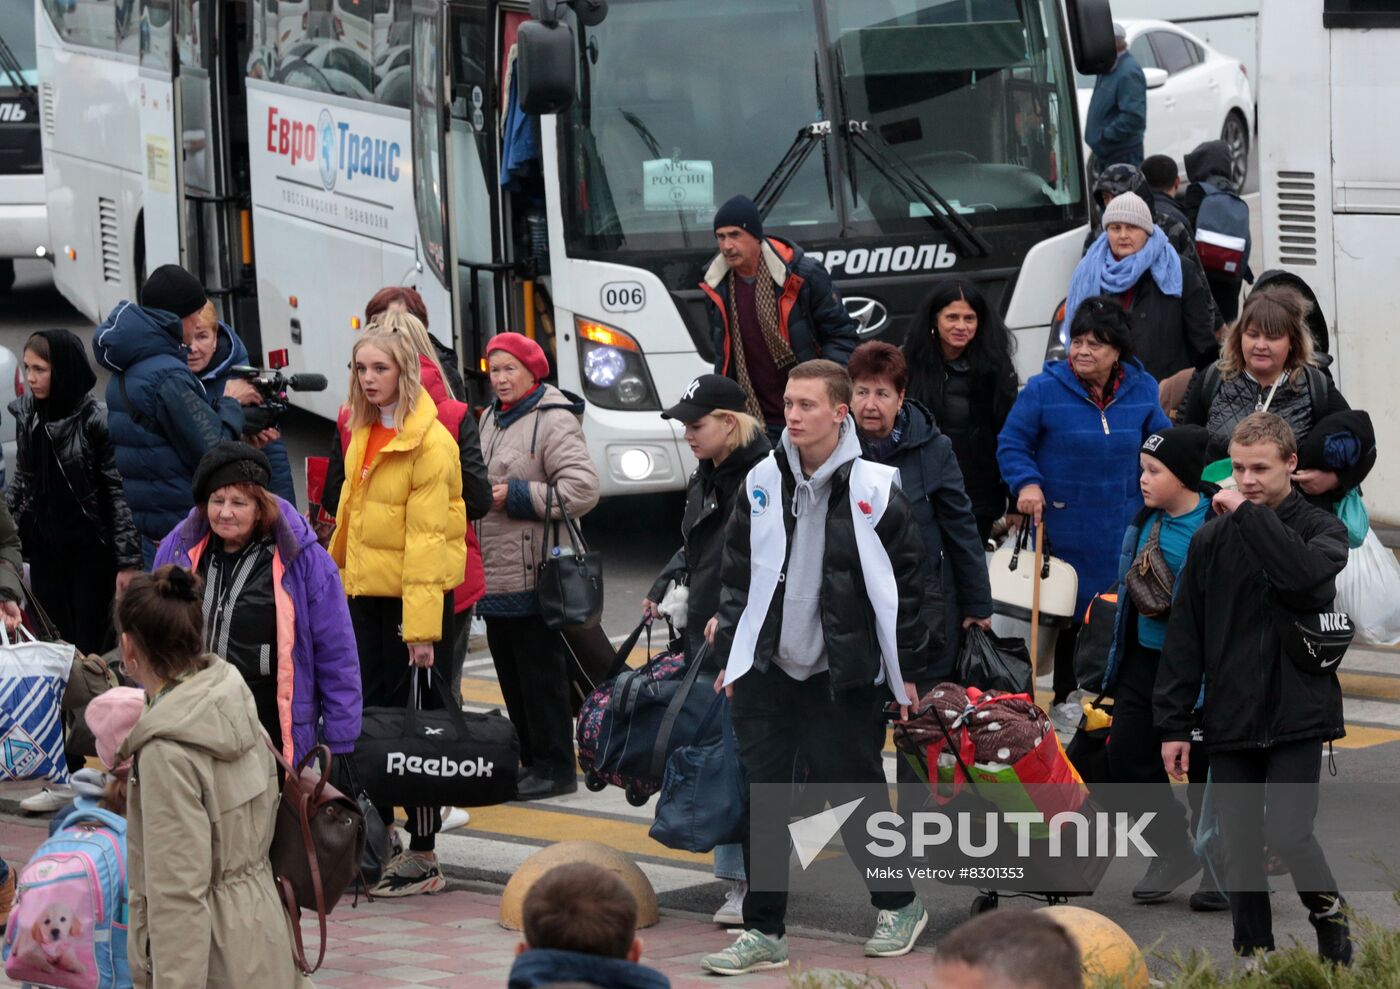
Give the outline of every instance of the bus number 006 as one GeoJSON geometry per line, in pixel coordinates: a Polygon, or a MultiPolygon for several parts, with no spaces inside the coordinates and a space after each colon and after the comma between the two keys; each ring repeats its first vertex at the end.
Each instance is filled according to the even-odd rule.
{"type": "Polygon", "coordinates": [[[612,282],[604,285],[601,290],[600,300],[603,310],[610,313],[625,313],[638,311],[645,307],[645,290],[639,282],[612,282]]]}

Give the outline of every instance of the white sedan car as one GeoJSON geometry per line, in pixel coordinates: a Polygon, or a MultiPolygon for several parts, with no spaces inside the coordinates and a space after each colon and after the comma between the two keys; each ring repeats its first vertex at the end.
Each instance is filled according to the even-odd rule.
{"type": "MultiPolygon", "coordinates": [[[[1240,61],[1222,54],[1177,25],[1161,20],[1119,20],[1127,30],[1129,50],[1144,71],[1147,87],[1147,124],[1144,145],[1146,155],[1163,154],[1175,159],[1185,178],[1184,156],[1204,141],[1222,139],[1231,149],[1233,178],[1241,188],[1246,176],[1255,108],[1245,67],[1240,61]]],[[[1079,75],[1077,79],[1081,123],[1085,120],[1096,77],[1079,75]]]]}

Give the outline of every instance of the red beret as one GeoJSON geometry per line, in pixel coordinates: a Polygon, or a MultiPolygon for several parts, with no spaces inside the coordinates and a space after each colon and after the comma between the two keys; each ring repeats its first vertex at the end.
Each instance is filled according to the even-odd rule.
{"type": "Polygon", "coordinates": [[[488,343],[486,353],[488,357],[493,351],[503,351],[517,358],[534,377],[538,382],[548,377],[549,365],[545,353],[538,343],[517,332],[506,332],[495,335],[488,343]]]}

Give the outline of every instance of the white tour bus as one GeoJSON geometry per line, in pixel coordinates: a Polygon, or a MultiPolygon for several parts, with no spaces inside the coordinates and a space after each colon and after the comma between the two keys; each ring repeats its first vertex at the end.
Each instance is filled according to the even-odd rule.
{"type": "Polygon", "coordinates": [[[0,294],[8,292],[15,282],[14,258],[46,256],[48,239],[40,137],[40,121],[33,17],[26,3],[0,3],[0,294]]]}
{"type": "Polygon", "coordinates": [[[1260,89],[1268,94],[1259,106],[1260,164],[1264,256],[1269,266],[1287,269],[1308,282],[1328,320],[1334,378],[1352,406],[1369,411],[1377,433],[1379,460],[1363,489],[1373,519],[1400,524],[1400,435],[1393,427],[1400,415],[1396,384],[1400,377],[1400,349],[1394,338],[1400,319],[1400,181],[1400,131],[1381,122],[1400,97],[1400,7],[1357,0],[1264,0],[1260,18],[1260,89]]]}
{"type": "Polygon", "coordinates": [[[658,415],[714,357],[698,281],[715,248],[710,225],[716,205],[737,192],[756,196],[767,212],[767,230],[823,258],[867,336],[901,341],[911,325],[927,325],[926,299],[941,276],[973,278],[1017,334],[1022,375],[1039,370],[1051,317],[1079,255],[1087,209],[1070,58],[1091,69],[1113,56],[1106,4],[1096,0],[707,0],[613,0],[603,17],[594,0],[536,0],[533,24],[525,4],[482,0],[128,0],[138,43],[127,51],[120,27],[106,48],[64,35],[65,16],[112,12],[112,0],[39,0],[41,78],[55,85],[57,134],[45,144],[50,158],[75,161],[48,183],[60,288],[95,319],[157,264],[180,259],[203,277],[251,349],[288,348],[293,369],[328,374],[332,390],[292,398],[327,417],[341,400],[349,343],[366,299],[381,285],[412,284],[425,296],[435,336],[453,342],[481,397],[480,359],[489,336],[508,327],[536,335],[553,353],[560,386],[585,398],[584,429],[607,494],[683,488],[691,460],[678,428],[658,415]],[[120,109],[132,125],[90,154],[80,109],[67,102],[67,77],[105,76],[100,94],[74,85],[74,103],[136,96],[120,109]],[[110,270],[107,237],[94,244],[99,200],[114,204],[110,270]],[[73,260],[61,252],[86,237],[73,260]]]}

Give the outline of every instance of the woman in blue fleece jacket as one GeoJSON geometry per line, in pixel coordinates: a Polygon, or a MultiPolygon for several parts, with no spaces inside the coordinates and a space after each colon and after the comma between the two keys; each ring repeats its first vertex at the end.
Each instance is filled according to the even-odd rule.
{"type": "MultiPolygon", "coordinates": [[[[1148,435],[1171,424],[1159,407],[1157,383],[1131,354],[1129,318],[1115,299],[1093,296],[1080,306],[1072,324],[1069,360],[1047,362],[1042,373],[1030,378],[1014,405],[998,440],[998,460],[1003,478],[1016,497],[1018,512],[1045,521],[1047,536],[1056,556],[1073,566],[1079,579],[1075,618],[1083,615],[1092,596],[1112,586],[1124,531],[1144,502],[1138,486],[1138,450],[1148,435]]],[[[1055,655],[1054,704],[1063,704],[1075,687],[1071,660],[1081,620],[1059,635],[1055,655]]]]}

